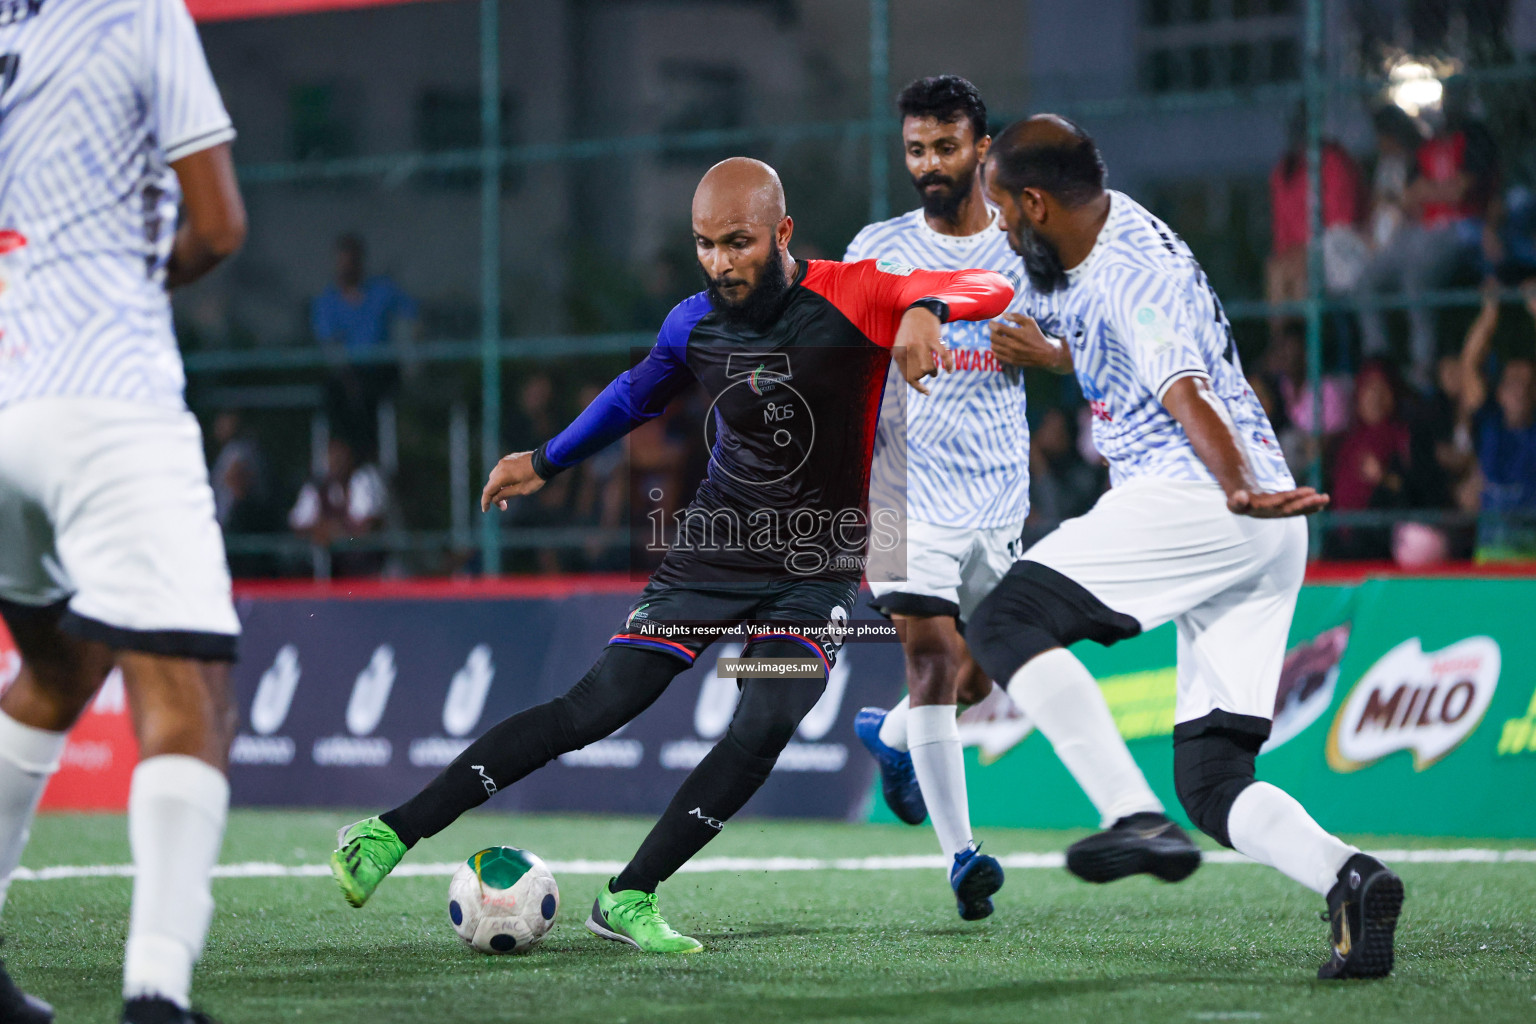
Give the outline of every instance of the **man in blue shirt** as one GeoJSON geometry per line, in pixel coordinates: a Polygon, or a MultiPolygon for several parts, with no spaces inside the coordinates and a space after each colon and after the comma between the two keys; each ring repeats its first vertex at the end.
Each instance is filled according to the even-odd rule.
{"type": "MultiPolygon", "coordinates": [[[[1477,557],[1480,562],[1536,554],[1536,364],[1529,356],[1505,359],[1491,394],[1484,372],[1499,314],[1499,291],[1493,286],[1485,291],[1483,308],[1468,334],[1462,355],[1463,378],[1462,415],[1475,448],[1483,480],[1481,505],[1484,516],[1479,526],[1477,557]]],[[[1536,289],[1527,289],[1524,294],[1532,316],[1536,318],[1536,289]]]]}
{"type": "Polygon", "coordinates": [[[360,236],[348,233],[336,241],[335,279],[312,303],[311,324],[314,337],[328,353],[334,370],[327,384],[326,404],[335,429],[358,444],[366,458],[376,455],[377,433],[377,410],[381,400],[395,391],[401,371],[398,362],[376,360],[395,339],[397,321],[406,332],[400,340],[412,339],[417,313],[416,303],[386,275],[365,275],[365,246],[360,236]]]}
{"type": "Polygon", "coordinates": [[[349,355],[388,345],[395,318],[414,322],[417,316],[417,304],[386,275],[365,276],[365,244],[357,234],[340,236],[336,244],[336,279],[312,302],[311,325],[314,336],[322,345],[340,345],[349,355]]]}

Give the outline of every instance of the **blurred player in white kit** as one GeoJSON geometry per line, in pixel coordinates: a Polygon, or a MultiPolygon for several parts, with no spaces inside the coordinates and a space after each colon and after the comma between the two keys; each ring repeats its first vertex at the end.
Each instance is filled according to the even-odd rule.
{"type": "MultiPolygon", "coordinates": [[[[125,959],[123,1020],[135,1024],[181,1024],[208,1019],[189,1009],[190,979],[212,916],[211,871],[218,858],[229,800],[225,769],[234,716],[227,685],[239,630],[197,422],[183,402],[184,377],[165,289],[194,281],[242,245],[246,220],[228,149],[234,134],[183,0],[24,0],[0,5],[0,419],[0,611],[22,654],[21,674],[0,699],[0,909],[47,779],[59,765],[67,733],[114,666],[122,671],[141,757],[132,778],[127,816],[136,876],[125,959]]],[[[47,1004],[20,991],[0,967],[0,1024],[38,1024],[54,1017],[47,1004]]]]}

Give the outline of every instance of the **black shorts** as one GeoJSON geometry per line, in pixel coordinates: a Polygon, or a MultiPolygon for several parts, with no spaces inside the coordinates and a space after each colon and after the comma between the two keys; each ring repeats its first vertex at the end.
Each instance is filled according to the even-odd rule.
{"type": "Polygon", "coordinates": [[[798,643],[821,659],[830,672],[842,643],[839,627],[847,625],[858,589],[857,582],[812,578],[779,580],[762,583],[729,583],[686,585],[649,583],[630,611],[623,626],[608,643],[633,646],[670,654],[690,665],[716,639],[744,643],[744,656],[758,643],[771,640],[798,643]],[[735,628],[750,623],[751,630],[735,628]]]}

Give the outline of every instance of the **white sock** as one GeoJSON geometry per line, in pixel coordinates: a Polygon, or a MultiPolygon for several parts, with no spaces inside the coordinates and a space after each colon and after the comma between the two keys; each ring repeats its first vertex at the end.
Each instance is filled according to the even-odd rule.
{"type": "Polygon", "coordinates": [[[67,734],[39,729],[19,722],[0,710],[0,911],[3,909],[10,879],[19,863],[28,838],[35,811],[49,777],[57,770],[66,742],[67,734]]]}
{"type": "Polygon", "coordinates": [[[136,871],[124,970],[124,999],[154,995],[188,1007],[192,967],[201,953],[213,910],[210,875],[217,861],[227,814],[229,791],[225,775],[202,760],[184,755],[159,755],[140,762],[133,774],[129,799],[129,833],[136,871]]]}
{"type": "Polygon", "coordinates": [[[910,710],[910,696],[906,696],[888,712],[882,724],[878,734],[881,741],[893,749],[904,752],[909,750],[908,717],[910,710]]]}
{"type": "MultiPolygon", "coordinates": [[[[888,712],[879,732],[879,739],[888,746],[899,751],[909,751],[908,718],[910,711],[910,696],[906,696],[888,712]]],[[[993,687],[984,701],[1003,689],[994,682],[993,687]]]]}
{"type": "Polygon", "coordinates": [[[1162,812],[1163,808],[1128,751],[1096,681],[1078,659],[1065,648],[1054,648],[1034,658],[1016,672],[1006,687],[1010,697],[1049,740],[1059,758],[1097,809],[1104,828],[1130,813],[1162,812]]]}
{"type": "Polygon", "coordinates": [[[1337,880],[1337,874],[1349,857],[1360,851],[1323,830],[1293,797],[1271,784],[1256,781],[1239,794],[1230,810],[1227,825],[1233,848],[1254,860],[1275,868],[1299,883],[1325,896],[1337,880]]]}
{"type": "Polygon", "coordinates": [[[929,705],[911,708],[908,715],[908,735],[914,768],[928,808],[930,818],[944,853],[951,856],[968,848],[972,841],[963,757],[957,722],[955,705],[929,705]]]}

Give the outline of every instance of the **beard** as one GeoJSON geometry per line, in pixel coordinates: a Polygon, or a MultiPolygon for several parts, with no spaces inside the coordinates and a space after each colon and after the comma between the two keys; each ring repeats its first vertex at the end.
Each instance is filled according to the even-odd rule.
{"type": "Polygon", "coordinates": [[[1028,278],[1035,289],[1046,294],[1065,288],[1069,280],[1058,250],[1055,245],[1026,226],[1021,226],[1017,233],[1009,232],[1010,247],[1022,258],[1028,278]]]}
{"type": "Polygon", "coordinates": [[[973,168],[958,179],[934,172],[911,179],[919,194],[925,216],[949,223],[955,222],[958,218],[960,208],[974,188],[976,175],[973,168]],[[927,186],[936,184],[947,187],[930,193],[927,186]]]}
{"type": "Polygon", "coordinates": [[[758,282],[743,299],[734,303],[725,297],[721,289],[731,284],[740,283],[740,279],[727,274],[716,278],[703,271],[707,296],[712,308],[727,324],[761,330],[770,326],[780,313],[782,301],[790,286],[785,274],[783,251],[775,244],[759,271],[758,282]]]}

